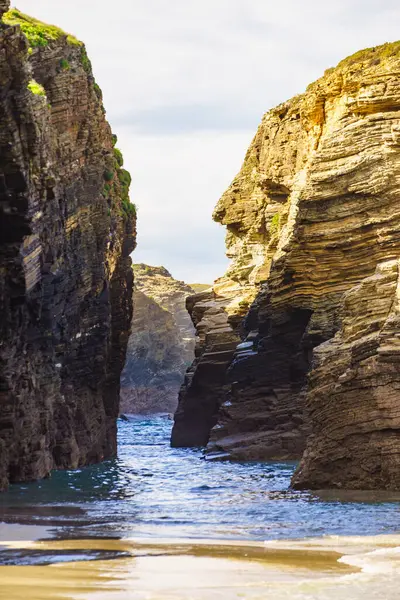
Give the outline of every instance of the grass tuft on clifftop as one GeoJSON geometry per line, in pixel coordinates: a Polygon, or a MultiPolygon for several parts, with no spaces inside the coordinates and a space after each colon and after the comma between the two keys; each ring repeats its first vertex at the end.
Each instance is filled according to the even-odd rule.
{"type": "Polygon", "coordinates": [[[44,23],[21,12],[17,9],[13,8],[3,15],[3,22],[9,25],[19,25],[28,42],[31,47],[41,47],[46,46],[51,42],[66,36],[68,44],[82,46],[83,44],[78,39],[71,35],[66,33],[58,27],[44,23]]]}
{"type": "Polygon", "coordinates": [[[389,42],[379,46],[363,49],[344,59],[338,64],[338,67],[348,67],[362,63],[369,63],[370,66],[377,64],[382,60],[392,57],[398,56],[400,53],[400,40],[395,42],[389,42]]]}

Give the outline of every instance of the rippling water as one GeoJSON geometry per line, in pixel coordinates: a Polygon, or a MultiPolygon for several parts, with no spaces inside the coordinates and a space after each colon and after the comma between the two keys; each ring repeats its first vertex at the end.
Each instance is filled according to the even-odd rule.
{"type": "Polygon", "coordinates": [[[400,532],[399,496],[375,493],[323,494],[296,492],[289,489],[290,478],[295,468],[295,463],[248,463],[206,462],[199,450],[171,449],[169,445],[171,421],[162,417],[133,418],[128,422],[119,422],[119,459],[77,471],[55,472],[50,479],[29,485],[13,485],[8,492],[0,495],[0,521],[46,524],[59,528],[63,536],[76,537],[89,536],[125,536],[167,538],[258,540],[270,540],[329,535],[371,535],[400,532]]]}
{"type": "Polygon", "coordinates": [[[266,600],[397,600],[400,583],[400,517],[399,495],[382,493],[309,493],[291,491],[288,484],[296,464],[206,462],[199,450],[171,449],[169,445],[171,422],[164,417],[136,418],[119,423],[119,459],[77,471],[55,472],[50,479],[28,485],[13,485],[8,492],[0,495],[0,600],[198,600],[266,600]],[[53,539],[30,542],[50,533],[53,539]]]}

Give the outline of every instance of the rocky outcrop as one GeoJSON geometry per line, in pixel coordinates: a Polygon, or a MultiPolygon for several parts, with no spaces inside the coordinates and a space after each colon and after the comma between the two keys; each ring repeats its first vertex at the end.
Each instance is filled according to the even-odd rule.
{"type": "Polygon", "coordinates": [[[295,487],[323,488],[328,487],[400,489],[399,431],[400,427],[400,278],[399,259],[378,264],[375,273],[344,294],[341,312],[342,327],[335,337],[316,348],[314,354],[314,366],[310,377],[308,399],[312,432],[306,451],[293,481],[295,487]]]}
{"type": "MultiPolygon", "coordinates": [[[[383,338],[391,327],[393,307],[383,316],[385,308],[376,305],[371,277],[380,277],[378,264],[399,259],[400,252],[400,209],[398,204],[400,160],[399,139],[400,81],[398,75],[400,43],[361,51],[328,71],[304,93],[266,113],[247,155],[242,170],[216,207],[215,218],[227,227],[227,248],[233,262],[227,276],[239,286],[234,295],[237,307],[243,288],[255,299],[244,321],[238,325],[239,312],[235,307],[227,317],[242,340],[227,368],[223,398],[217,385],[213,396],[215,400],[209,453],[234,458],[299,458],[311,431],[301,468],[294,481],[297,486],[399,487],[393,474],[396,457],[396,407],[400,394],[390,369],[396,367],[395,342],[389,341],[389,356],[376,341],[366,354],[356,354],[365,342],[363,331],[348,333],[362,325],[350,300],[356,293],[371,293],[367,325],[383,338]],[[352,384],[363,389],[356,409],[350,410],[347,392],[352,384]],[[377,457],[373,462],[373,473],[368,479],[358,461],[371,457],[374,447],[377,457]],[[365,360],[372,361],[375,377],[366,377],[365,360]],[[339,389],[333,390],[332,376],[340,374],[339,389]],[[347,367],[353,374],[347,383],[347,367]],[[355,453],[356,439],[361,447],[355,453]]],[[[186,386],[176,420],[189,429],[194,407],[201,412],[198,402],[191,405],[193,380],[198,387],[204,380],[193,375],[186,386]]],[[[201,357],[194,369],[199,373],[202,363],[201,357]]]]}
{"type": "Polygon", "coordinates": [[[186,370],[193,360],[195,340],[194,329],[185,307],[185,300],[188,295],[193,294],[193,290],[183,282],[175,280],[164,267],[153,267],[143,264],[133,265],[135,280],[135,288],[133,296],[134,306],[134,313],[132,321],[132,332],[129,340],[126,363],[121,380],[121,411],[127,413],[137,413],[174,412],[177,406],[178,394],[186,370]]]}
{"type": "MultiPolygon", "coordinates": [[[[238,219],[224,221],[225,211],[218,215],[218,206],[214,217],[228,226],[227,240],[227,254],[232,260],[232,264],[227,273],[215,282],[212,288],[199,293],[188,299],[187,307],[196,328],[197,338],[195,353],[195,361],[189,369],[179,395],[179,402],[171,439],[172,445],[178,447],[205,446],[209,438],[210,429],[216,425],[219,409],[225,401],[229,387],[227,382],[226,373],[241,337],[241,328],[242,322],[256,294],[258,285],[263,276],[264,268],[262,257],[265,253],[264,245],[267,234],[256,219],[250,190],[245,189],[242,206],[247,206],[249,213],[243,226],[239,226],[238,219]]],[[[231,195],[229,190],[221,202],[231,195]]],[[[239,214],[244,215],[238,204],[239,214]]],[[[235,193],[241,183],[237,182],[235,193]]]]}
{"type": "MultiPolygon", "coordinates": [[[[54,468],[68,468],[98,461],[115,454],[120,374],[124,363],[131,318],[132,275],[129,256],[135,244],[135,218],[127,199],[128,174],[121,168],[121,160],[113,148],[114,140],[104,114],[100,89],[95,82],[83,44],[55,27],[48,26],[13,10],[5,15],[0,25],[0,413],[0,489],[10,482],[31,480],[46,476],[54,468]]],[[[0,13],[8,8],[8,2],[1,2],[0,13]]]]}
{"type": "Polygon", "coordinates": [[[205,446],[208,440],[210,430],[216,423],[218,409],[224,398],[227,391],[226,382],[226,372],[240,338],[235,328],[230,325],[228,318],[227,308],[229,304],[229,297],[217,296],[214,290],[202,292],[187,299],[187,307],[196,328],[196,336],[195,359],[185,376],[184,382],[179,394],[179,405],[175,414],[174,425],[172,432],[171,443],[173,447],[184,447],[205,446]]]}

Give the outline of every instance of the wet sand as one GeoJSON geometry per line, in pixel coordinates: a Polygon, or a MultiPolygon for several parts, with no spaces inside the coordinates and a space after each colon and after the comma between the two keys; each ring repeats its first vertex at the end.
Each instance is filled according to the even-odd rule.
{"type": "Polygon", "coordinates": [[[225,542],[164,540],[102,539],[20,541],[23,532],[14,529],[14,541],[3,542],[0,559],[4,551],[10,557],[14,551],[19,565],[0,566],[0,600],[7,600],[152,600],[275,599],[317,599],[348,600],[380,598],[391,600],[398,597],[399,577],[398,565],[400,540],[399,536],[381,536],[366,538],[326,538],[281,542],[225,542]],[[21,561],[28,561],[41,559],[42,564],[20,565],[21,561]],[[371,574],[370,564],[379,565],[371,574]],[[95,552],[96,560],[91,558],[95,552]]]}
{"type": "Polygon", "coordinates": [[[10,542],[19,541],[25,541],[29,542],[52,537],[51,528],[37,525],[31,525],[13,524],[0,522],[0,545],[6,545],[10,542]]]}

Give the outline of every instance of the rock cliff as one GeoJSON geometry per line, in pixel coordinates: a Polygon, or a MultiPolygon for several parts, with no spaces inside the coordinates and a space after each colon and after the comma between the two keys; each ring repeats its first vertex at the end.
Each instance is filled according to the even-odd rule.
{"type": "Polygon", "coordinates": [[[400,42],[361,51],[326,72],[322,78],[309,86],[307,91],[265,114],[239,174],[218,204],[213,218],[227,226],[227,248],[233,262],[226,276],[214,286],[212,296],[195,298],[191,311],[205,335],[202,349],[183,390],[172,443],[189,442],[199,420],[203,423],[203,444],[209,439],[209,455],[242,459],[284,459],[300,457],[307,443],[307,449],[293,483],[296,487],[350,487],[354,488],[399,487],[399,415],[397,273],[400,248],[400,206],[398,202],[400,163],[400,42]],[[227,334],[240,337],[238,348],[227,347],[217,386],[208,388],[205,410],[196,391],[206,384],[203,376],[220,366],[218,343],[224,344],[227,334]],[[203,303],[217,302],[224,320],[223,331],[216,329],[203,303]],[[244,319],[241,302],[253,302],[244,319]],[[227,302],[227,280],[232,296],[227,302]]]}
{"type": "Polygon", "coordinates": [[[183,282],[175,280],[164,267],[153,267],[143,264],[133,265],[135,288],[133,296],[134,310],[131,335],[129,339],[126,364],[121,378],[121,411],[128,413],[174,412],[177,406],[178,392],[183,380],[186,369],[192,362],[194,355],[195,335],[194,328],[185,307],[185,300],[188,295],[193,294],[193,290],[183,282]]]}
{"type": "Polygon", "coordinates": [[[310,375],[308,401],[312,431],[305,453],[293,481],[295,487],[324,488],[328,487],[400,489],[400,473],[398,460],[400,420],[400,280],[399,259],[377,264],[375,273],[344,294],[341,307],[341,327],[336,336],[315,349],[313,369],[310,375]]]}
{"type": "Polygon", "coordinates": [[[116,449],[116,420],[119,402],[119,382],[130,329],[132,282],[130,254],[135,245],[135,215],[128,198],[129,174],[122,169],[122,158],[114,146],[115,139],[105,118],[100,89],[94,79],[84,45],[56,27],[46,25],[14,10],[5,13],[10,2],[1,0],[0,5],[0,193],[0,489],[9,483],[46,477],[52,468],[69,468],[101,460],[114,454],[116,449]]]}

